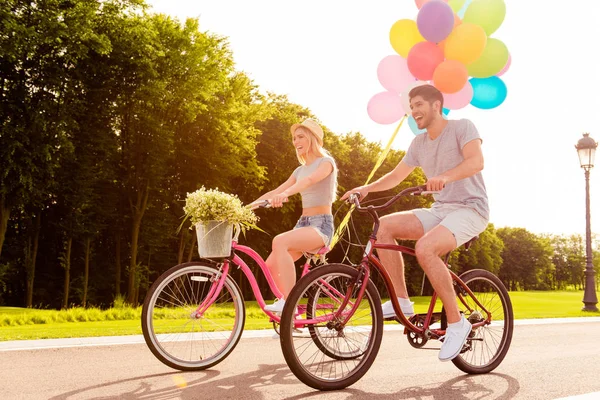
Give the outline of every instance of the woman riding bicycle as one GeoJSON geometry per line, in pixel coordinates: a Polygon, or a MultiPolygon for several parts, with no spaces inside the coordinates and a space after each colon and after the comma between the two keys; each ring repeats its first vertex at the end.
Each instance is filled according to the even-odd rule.
{"type": "Polygon", "coordinates": [[[277,235],[272,241],[272,251],[266,261],[268,267],[277,286],[284,298],[276,299],[272,305],[266,306],[264,310],[280,313],[283,309],[285,301],[296,281],[294,262],[307,252],[317,252],[320,248],[329,246],[334,232],[333,218],[331,208],[336,196],[337,184],[337,169],[335,161],[323,147],[323,131],[320,125],[312,119],[307,119],[300,124],[294,124],[290,129],[297,157],[301,165],[295,169],[286,182],[255,200],[252,204],[268,200],[272,207],[280,207],[293,195],[300,193],[302,197],[302,214],[294,229],[277,235]]]}

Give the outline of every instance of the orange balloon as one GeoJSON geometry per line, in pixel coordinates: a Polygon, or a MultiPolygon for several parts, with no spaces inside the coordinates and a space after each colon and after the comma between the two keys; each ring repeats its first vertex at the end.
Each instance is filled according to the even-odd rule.
{"type": "Polygon", "coordinates": [[[460,17],[455,13],[454,14],[454,23],[453,27],[456,28],[457,26],[462,24],[462,21],[460,17]]]}
{"type": "Polygon", "coordinates": [[[443,93],[451,94],[460,91],[467,82],[469,75],[465,65],[455,60],[446,60],[438,65],[433,74],[433,85],[443,93]]]}
{"type": "Polygon", "coordinates": [[[463,23],[454,28],[450,35],[446,38],[445,42],[444,51],[446,59],[458,61],[465,65],[467,65],[477,60],[483,54],[487,41],[487,36],[484,30],[481,26],[470,23],[463,23]]]}

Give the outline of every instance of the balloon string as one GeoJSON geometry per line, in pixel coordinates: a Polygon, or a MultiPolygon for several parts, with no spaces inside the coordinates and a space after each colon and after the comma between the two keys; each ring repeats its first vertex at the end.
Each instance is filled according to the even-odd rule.
{"type": "MultiPolygon", "coordinates": [[[[366,180],[365,185],[368,184],[373,177],[375,173],[382,164],[387,156],[396,137],[400,129],[404,122],[407,118],[407,114],[405,114],[400,121],[398,125],[389,140],[386,146],[380,155],[374,167],[366,180]]],[[[345,216],[341,223],[336,230],[329,247],[333,248],[343,233],[343,231],[348,222],[353,211],[355,207],[353,204],[348,212],[345,216]]]]}

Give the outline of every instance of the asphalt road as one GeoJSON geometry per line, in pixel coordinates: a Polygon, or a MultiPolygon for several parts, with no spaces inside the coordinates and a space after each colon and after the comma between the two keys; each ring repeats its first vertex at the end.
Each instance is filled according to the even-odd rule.
{"type": "Polygon", "coordinates": [[[238,346],[226,360],[207,371],[183,373],[166,367],[153,356],[144,344],[98,345],[27,350],[9,350],[10,346],[0,347],[0,399],[162,399],[302,399],[306,398],[333,399],[445,399],[556,399],[585,394],[585,398],[600,398],[600,318],[592,322],[576,323],[517,325],[510,351],[501,365],[491,374],[474,376],[465,375],[452,364],[438,362],[436,350],[411,348],[400,331],[385,332],[380,352],[369,372],[356,384],[344,390],[335,392],[319,392],[299,382],[286,366],[278,341],[269,337],[243,338],[238,346]]]}

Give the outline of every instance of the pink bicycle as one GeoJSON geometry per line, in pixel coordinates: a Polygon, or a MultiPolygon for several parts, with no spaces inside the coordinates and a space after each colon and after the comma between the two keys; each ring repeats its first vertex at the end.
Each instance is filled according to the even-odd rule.
{"type": "MultiPolygon", "coordinates": [[[[266,305],[255,277],[251,270],[238,253],[246,254],[258,264],[268,283],[270,289],[278,298],[282,297],[262,257],[255,251],[249,247],[238,244],[239,230],[233,238],[231,245],[231,256],[219,259],[208,259],[176,265],[165,272],[153,283],[145,298],[142,311],[142,328],[145,341],[152,352],[161,362],[175,369],[188,371],[205,369],[214,366],[223,360],[234,350],[240,339],[244,328],[246,315],[244,299],[238,286],[229,274],[232,266],[239,266],[249,281],[259,306],[270,319],[278,333],[280,316],[263,309],[266,305]]],[[[330,248],[324,247],[314,253],[305,253],[306,261],[302,270],[302,277],[309,272],[313,256],[326,254],[330,248]]],[[[298,314],[313,313],[304,305],[298,307],[298,314]]],[[[259,207],[269,207],[266,202],[259,207]]]]}

